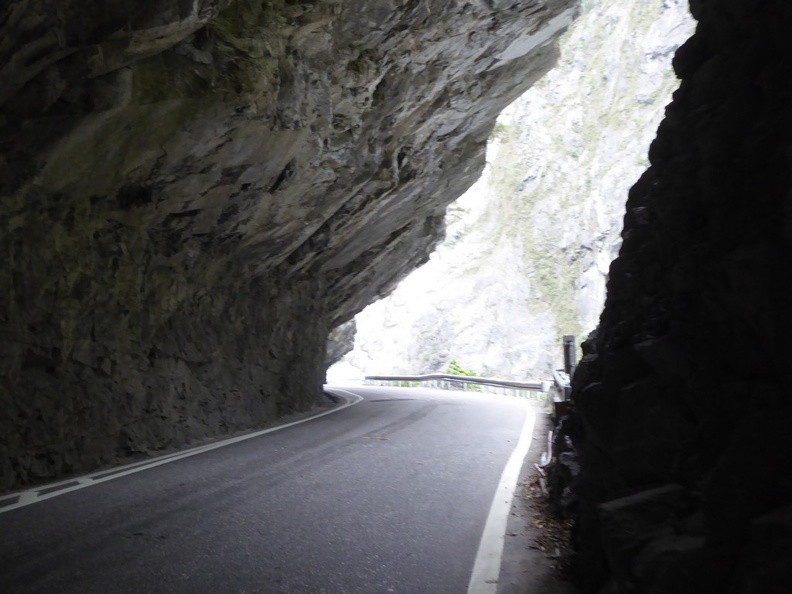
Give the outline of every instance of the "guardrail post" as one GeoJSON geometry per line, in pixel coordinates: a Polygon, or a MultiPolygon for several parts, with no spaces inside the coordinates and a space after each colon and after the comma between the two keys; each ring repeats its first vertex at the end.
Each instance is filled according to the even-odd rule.
{"type": "Polygon", "coordinates": [[[563,340],[564,368],[565,372],[569,375],[570,379],[572,378],[576,364],[576,358],[575,335],[564,335],[563,340]]]}

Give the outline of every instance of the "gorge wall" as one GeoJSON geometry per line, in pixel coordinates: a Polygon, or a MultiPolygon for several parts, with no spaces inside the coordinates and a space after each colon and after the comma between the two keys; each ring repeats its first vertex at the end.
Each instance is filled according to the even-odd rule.
{"type": "Polygon", "coordinates": [[[434,373],[445,370],[452,359],[482,375],[512,379],[546,379],[562,365],[561,336],[571,334],[582,340],[596,326],[603,306],[609,265],[618,253],[626,193],[647,167],[646,154],[678,81],[670,65],[675,50],[692,35],[694,22],[688,11],[687,0],[602,0],[585,2],[581,14],[558,42],[560,57],[557,66],[502,112],[488,145],[487,166],[480,180],[447,210],[447,236],[431,256],[429,262],[407,277],[390,295],[356,315],[355,348],[328,377],[386,374],[434,373]]]}
{"type": "Polygon", "coordinates": [[[310,407],[321,395],[327,335],[422,262],[442,235],[444,208],[476,180],[484,164],[484,147],[499,112],[552,66],[557,56],[553,40],[573,19],[574,0],[538,0],[529,2],[421,0],[222,0],[119,2],[19,0],[4,3],[0,11],[0,299],[0,490],[51,478],[215,435],[256,427],[280,414],[310,407]]]}
{"type": "Polygon", "coordinates": [[[792,410],[787,373],[792,350],[789,339],[792,328],[792,212],[790,148],[792,144],[792,53],[785,25],[792,19],[792,5],[780,0],[722,2],[695,0],[690,9],[699,23],[696,34],[678,51],[673,64],[682,81],[649,152],[651,166],[629,193],[620,255],[611,265],[607,300],[598,331],[587,344],[573,381],[574,409],[556,443],[559,460],[555,493],[561,505],[576,510],[580,559],[587,592],[654,593],[771,593],[788,591],[792,582],[792,461],[792,432],[787,428],[792,410]]]}

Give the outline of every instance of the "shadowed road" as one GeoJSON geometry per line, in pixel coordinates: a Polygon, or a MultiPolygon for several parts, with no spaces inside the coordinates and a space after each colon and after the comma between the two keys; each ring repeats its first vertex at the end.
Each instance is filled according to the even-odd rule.
{"type": "Polygon", "coordinates": [[[498,480],[530,411],[522,400],[498,396],[425,390],[364,387],[346,389],[365,398],[360,403],[330,415],[29,505],[0,513],[0,591],[4,593],[49,593],[68,594],[153,593],[462,594],[466,591],[479,542],[498,480]]]}

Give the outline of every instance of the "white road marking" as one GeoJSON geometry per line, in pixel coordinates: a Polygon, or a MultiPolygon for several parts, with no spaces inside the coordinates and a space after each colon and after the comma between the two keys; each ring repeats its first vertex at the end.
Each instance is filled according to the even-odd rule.
{"type": "Polygon", "coordinates": [[[467,594],[496,594],[497,590],[508,518],[521,469],[531,444],[535,418],[534,410],[526,403],[526,419],[517,444],[503,471],[489,512],[479,546],[467,592],[467,594]]]}
{"type": "Polygon", "coordinates": [[[282,425],[231,438],[149,460],[109,469],[105,469],[96,473],[36,487],[25,491],[12,493],[0,497],[0,514],[74,491],[189,457],[300,424],[336,412],[360,402],[364,398],[350,392],[336,388],[325,388],[325,390],[341,397],[347,401],[343,404],[321,413],[282,425]],[[59,485],[71,484],[76,481],[78,484],[42,494],[40,492],[55,488],[59,485]],[[1,502],[19,497],[15,503],[3,506],[1,502]]]}

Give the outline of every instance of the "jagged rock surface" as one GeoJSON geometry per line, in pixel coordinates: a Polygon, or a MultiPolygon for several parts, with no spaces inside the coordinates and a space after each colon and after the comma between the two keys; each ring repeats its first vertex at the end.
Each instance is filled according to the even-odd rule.
{"type": "Polygon", "coordinates": [[[588,345],[573,382],[575,409],[559,438],[559,445],[571,440],[583,469],[576,485],[580,558],[587,591],[653,594],[787,592],[792,579],[790,562],[792,481],[789,384],[792,284],[789,146],[792,139],[792,52],[784,26],[792,17],[789,2],[740,0],[728,3],[697,1],[690,6],[699,23],[695,36],[678,51],[673,64],[682,81],[650,150],[651,166],[629,193],[621,253],[611,266],[607,301],[598,332],[588,345]]]}
{"type": "Polygon", "coordinates": [[[483,168],[485,143],[498,113],[552,65],[557,56],[552,40],[572,20],[574,0],[540,0],[520,3],[423,0],[292,1],[102,2],[7,1],[0,10],[0,249],[2,253],[0,308],[0,489],[102,465],[123,456],[179,445],[207,436],[256,426],[277,414],[311,406],[321,390],[327,334],[423,262],[443,232],[444,207],[472,184],[483,168]]]}
{"type": "Polygon", "coordinates": [[[356,331],[356,324],[354,319],[353,319],[333,329],[328,336],[325,361],[325,367],[328,368],[342,359],[341,358],[354,348],[354,338],[356,331]]]}
{"type": "Polygon", "coordinates": [[[693,33],[693,23],[684,0],[602,0],[584,3],[584,11],[558,43],[562,55],[554,69],[502,113],[490,143],[485,174],[448,212],[448,236],[426,265],[408,277],[390,296],[359,314],[356,348],[344,361],[366,374],[431,373],[444,369],[452,358],[484,375],[513,379],[546,378],[562,364],[561,335],[572,334],[582,338],[595,327],[603,306],[609,264],[618,253],[626,193],[647,166],[647,150],[678,81],[671,68],[672,53],[693,33]]]}

